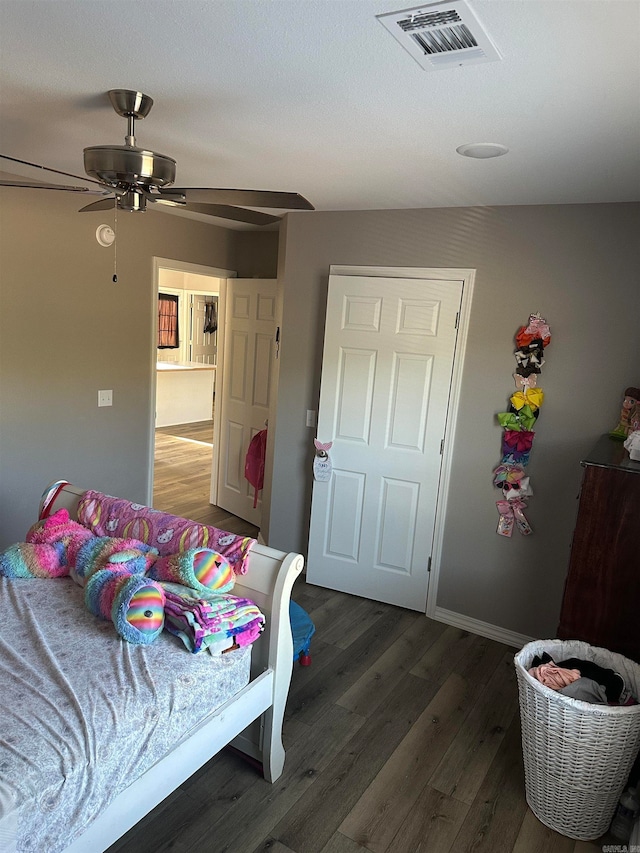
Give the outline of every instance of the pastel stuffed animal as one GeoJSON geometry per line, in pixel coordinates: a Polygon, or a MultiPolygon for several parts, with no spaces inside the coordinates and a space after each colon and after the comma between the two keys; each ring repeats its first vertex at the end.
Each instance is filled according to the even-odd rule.
{"type": "Polygon", "coordinates": [[[0,575],[11,579],[20,578],[52,578],[61,577],[69,574],[68,567],[61,562],[59,553],[53,545],[42,543],[18,543],[11,546],[0,555],[0,575]]]}
{"type": "Polygon", "coordinates": [[[148,571],[148,576],[158,581],[178,583],[193,590],[220,593],[230,592],[235,583],[235,574],[229,562],[220,554],[212,550],[204,548],[195,548],[174,555],[163,557],[158,557],[148,571]]]}
{"type": "Polygon", "coordinates": [[[109,537],[105,536],[97,537],[93,536],[79,548],[74,565],[75,573],[71,576],[83,587],[91,575],[101,569],[123,570],[130,574],[145,574],[158,556],[158,550],[136,539],[109,537]]]}
{"type": "Polygon", "coordinates": [[[68,511],[63,508],[47,518],[40,520],[28,530],[25,542],[14,544],[0,555],[0,575],[11,578],[55,578],[67,576],[79,550],[85,542],[94,538],[92,532],[70,519],[68,511]]]}
{"type": "Polygon", "coordinates": [[[58,553],[61,567],[69,568],[75,564],[77,553],[84,543],[94,538],[93,533],[85,527],[71,519],[67,509],[61,508],[49,517],[39,520],[28,531],[24,541],[33,544],[46,544],[54,547],[58,553]]]}
{"type": "Polygon", "coordinates": [[[112,621],[118,634],[126,641],[133,644],[151,644],[164,628],[164,617],[165,595],[162,587],[142,574],[130,573],[125,570],[104,568],[98,570],[89,577],[84,590],[85,603],[90,612],[100,618],[112,621]]]}
{"type": "Polygon", "coordinates": [[[85,605],[95,616],[112,621],[118,634],[128,642],[135,644],[150,644],[164,627],[165,592],[158,581],[167,581],[180,584],[198,592],[228,593],[234,586],[235,574],[229,562],[217,552],[202,547],[165,557],[159,557],[157,549],[136,539],[99,536],[70,519],[67,509],[61,509],[50,517],[36,523],[27,533],[28,542],[14,544],[0,555],[0,575],[9,578],[56,578],[70,575],[84,590],[85,605]]]}

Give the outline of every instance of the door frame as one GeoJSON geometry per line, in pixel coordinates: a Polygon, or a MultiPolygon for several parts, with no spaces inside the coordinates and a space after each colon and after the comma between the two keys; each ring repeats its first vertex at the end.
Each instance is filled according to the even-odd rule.
{"type": "MultiPolygon", "coordinates": [[[[238,277],[236,271],[202,265],[184,261],[152,256],[153,306],[157,305],[160,269],[168,269],[180,272],[192,273],[221,279],[218,300],[219,318],[226,301],[226,279],[238,277]]],[[[157,311],[152,306],[151,315],[151,351],[150,355],[151,383],[151,407],[150,416],[151,428],[148,458],[147,494],[146,501],[148,505],[152,506],[153,498],[155,454],[155,422],[157,383],[156,363],[157,359],[157,311]]],[[[214,426],[213,433],[214,451],[212,455],[210,502],[215,505],[217,494],[218,454],[215,449],[219,447],[219,419],[214,417],[214,426]]],[[[218,330],[218,352],[224,351],[224,323],[220,323],[218,330]]],[[[216,371],[216,391],[221,388],[224,381],[224,360],[221,372],[216,371]]]]}
{"type": "Polygon", "coordinates": [[[437,597],[445,522],[453,457],[454,438],[461,392],[461,384],[467,341],[476,270],[469,268],[431,268],[330,265],[329,275],[382,277],[406,279],[427,279],[443,281],[451,280],[462,281],[463,285],[458,331],[454,352],[449,399],[445,425],[444,446],[437,493],[435,518],[427,594],[426,615],[435,619],[437,597]]]}

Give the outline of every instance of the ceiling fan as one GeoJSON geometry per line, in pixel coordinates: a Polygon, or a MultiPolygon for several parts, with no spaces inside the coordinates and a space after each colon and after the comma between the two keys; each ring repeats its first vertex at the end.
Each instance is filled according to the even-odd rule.
{"type": "Polygon", "coordinates": [[[278,221],[280,217],[247,208],[252,207],[283,209],[314,210],[313,205],[298,193],[259,190],[212,188],[174,188],[176,161],[170,157],[136,146],[135,121],[148,115],[153,104],[153,98],[140,92],[124,89],[115,89],[108,92],[111,104],[118,115],[127,118],[128,126],[124,145],[93,146],[84,149],[84,168],[90,179],[0,154],[0,158],[97,185],[100,190],[90,190],[86,187],[68,186],[24,180],[0,180],[0,186],[52,189],[73,192],[98,192],[106,197],[80,208],[80,212],[104,210],[115,207],[127,211],[144,211],[148,203],[174,206],[184,210],[263,226],[278,221]]]}

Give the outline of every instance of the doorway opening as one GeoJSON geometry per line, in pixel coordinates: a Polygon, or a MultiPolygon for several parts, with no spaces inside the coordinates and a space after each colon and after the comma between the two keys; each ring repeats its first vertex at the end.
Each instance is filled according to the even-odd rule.
{"type": "Polygon", "coordinates": [[[152,504],[155,508],[239,534],[257,537],[257,528],[216,505],[216,486],[220,444],[215,397],[220,381],[223,330],[219,306],[223,298],[227,278],[235,277],[235,272],[166,259],[154,258],[155,297],[154,304],[153,370],[155,398],[149,492],[152,504]]]}

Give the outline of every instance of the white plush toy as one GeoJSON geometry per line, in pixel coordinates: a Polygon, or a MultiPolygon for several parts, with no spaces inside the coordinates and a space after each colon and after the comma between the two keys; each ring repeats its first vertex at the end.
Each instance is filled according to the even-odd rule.
{"type": "Polygon", "coordinates": [[[624,442],[624,446],[629,452],[631,460],[640,461],[640,429],[630,433],[628,437],[624,442]]]}

